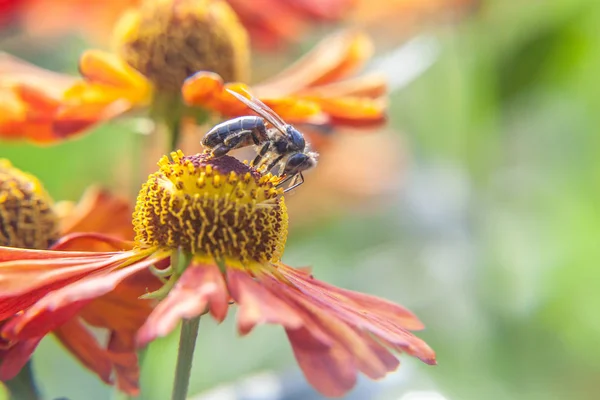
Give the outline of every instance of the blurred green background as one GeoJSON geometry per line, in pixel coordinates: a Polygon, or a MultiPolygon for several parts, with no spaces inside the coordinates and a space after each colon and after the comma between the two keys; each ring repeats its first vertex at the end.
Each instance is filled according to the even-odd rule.
{"type": "MultiPolygon", "coordinates": [[[[377,398],[396,399],[412,390],[434,391],[449,399],[597,399],[600,370],[600,245],[600,156],[600,2],[594,0],[508,1],[486,1],[472,16],[452,25],[428,27],[426,33],[435,37],[440,49],[435,63],[411,84],[391,95],[390,122],[410,156],[402,182],[388,182],[395,189],[386,194],[386,207],[298,224],[290,235],[284,261],[295,266],[312,265],[317,277],[335,284],[393,299],[413,310],[428,327],[421,335],[438,353],[439,367],[428,367],[405,357],[402,364],[409,377],[399,385],[387,387],[377,398]]],[[[39,176],[56,199],[77,199],[87,185],[97,181],[112,186],[115,170],[139,156],[139,139],[132,135],[127,122],[114,122],[78,140],[46,148],[0,142],[0,156],[10,158],[16,166],[39,176]]],[[[207,319],[202,321],[190,393],[196,393],[262,370],[291,371],[295,365],[282,328],[262,326],[246,338],[237,338],[232,317],[219,327],[207,319]]],[[[49,338],[43,341],[33,361],[47,398],[98,399],[119,398],[80,367],[49,338]]],[[[177,334],[153,344],[144,355],[142,382],[144,399],[160,400],[170,398],[177,334]]],[[[16,49],[13,40],[0,46],[43,66],[64,67],[72,73],[82,42],[45,49],[16,49]]],[[[360,160],[350,160],[339,168],[361,168],[360,160]]]]}

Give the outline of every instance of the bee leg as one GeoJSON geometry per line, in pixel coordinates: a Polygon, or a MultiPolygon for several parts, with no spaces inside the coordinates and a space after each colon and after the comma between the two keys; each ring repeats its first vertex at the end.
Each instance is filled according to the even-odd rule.
{"type": "Polygon", "coordinates": [[[212,149],[211,153],[214,158],[218,158],[223,156],[227,154],[231,149],[232,148],[224,144],[222,144],[212,149]]]}
{"type": "Polygon", "coordinates": [[[268,166],[266,170],[267,171],[269,171],[283,159],[284,155],[279,155],[281,156],[276,157],[268,166]]]}
{"type": "Polygon", "coordinates": [[[249,134],[252,134],[252,132],[248,130],[244,130],[239,132],[238,132],[228,137],[223,140],[223,144],[224,144],[232,148],[236,148],[234,147],[243,140],[243,138],[249,134]]]}
{"type": "MultiPolygon", "coordinates": [[[[302,174],[301,172],[293,176],[292,183],[291,181],[290,186],[285,189],[284,188],[284,193],[286,193],[290,191],[303,184],[304,183],[304,179],[302,174]]],[[[286,178],[284,181],[277,185],[277,187],[286,182],[290,178],[286,178]]]]}
{"type": "Polygon", "coordinates": [[[263,158],[267,153],[270,147],[271,142],[266,142],[261,148],[258,153],[254,160],[252,161],[251,165],[254,166],[258,165],[261,162],[263,158]]]}

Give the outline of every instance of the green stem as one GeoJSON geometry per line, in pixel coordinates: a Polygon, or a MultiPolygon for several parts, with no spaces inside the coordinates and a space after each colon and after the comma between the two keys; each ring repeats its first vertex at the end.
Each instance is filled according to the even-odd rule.
{"type": "Polygon", "coordinates": [[[167,124],[166,123],[170,138],[170,151],[176,151],[178,148],[178,144],[180,135],[181,125],[181,118],[177,118],[170,121],[167,124]]]}
{"type": "Polygon", "coordinates": [[[183,320],[181,329],[174,385],[172,395],[172,400],[185,400],[187,396],[195,346],[198,330],[199,328],[200,316],[197,317],[183,320]]]}
{"type": "Polygon", "coordinates": [[[31,361],[28,361],[18,374],[12,379],[5,382],[6,385],[10,393],[10,398],[16,400],[38,400],[40,397],[34,381],[32,368],[31,367],[31,361]]]}

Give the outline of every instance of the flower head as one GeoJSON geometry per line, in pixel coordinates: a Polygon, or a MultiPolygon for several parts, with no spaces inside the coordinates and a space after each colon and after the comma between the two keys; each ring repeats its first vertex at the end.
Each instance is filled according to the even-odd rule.
{"type": "MultiPolygon", "coordinates": [[[[130,215],[132,210],[126,202],[98,188],[90,188],[75,207],[63,202],[55,206],[38,179],[15,168],[6,160],[0,160],[0,241],[4,248],[0,257],[4,266],[0,275],[0,285],[3,289],[0,295],[0,327],[7,330],[16,323],[16,319],[33,305],[38,296],[51,292],[56,286],[71,281],[74,277],[63,278],[31,249],[46,249],[54,244],[60,235],[75,232],[104,232],[114,234],[121,241],[133,238],[130,215]],[[33,296],[10,297],[13,290],[27,280],[40,291],[33,296]],[[53,284],[41,285],[37,284],[52,276],[56,279],[53,284]]],[[[119,387],[124,391],[133,394],[137,392],[138,369],[134,343],[135,332],[143,322],[151,309],[150,304],[138,301],[139,291],[148,288],[158,288],[158,279],[148,272],[138,276],[136,281],[125,282],[110,293],[96,299],[68,318],[54,320],[51,331],[68,350],[84,365],[96,373],[104,382],[111,382],[114,372],[119,387]],[[101,345],[84,324],[105,328],[108,332],[109,340],[107,345],[101,345]],[[110,316],[120,316],[113,320],[110,316]]],[[[30,331],[27,335],[17,338],[0,332],[0,380],[11,380],[25,364],[45,334],[37,335],[35,331],[30,331]]],[[[69,250],[96,251],[114,251],[114,241],[87,240],[70,247],[69,250]]],[[[58,252],[64,255],[63,266],[71,265],[82,252],[58,252]]],[[[100,233],[94,233],[89,236],[96,238],[100,233]]]]}
{"type": "Polygon", "coordinates": [[[309,382],[325,395],[338,396],[353,388],[358,371],[372,378],[379,378],[398,367],[398,362],[392,351],[405,352],[428,363],[435,363],[434,351],[409,331],[421,329],[422,325],[416,317],[404,308],[382,299],[334,287],[316,279],[307,271],[292,268],[280,262],[287,236],[287,213],[282,192],[277,186],[281,178],[259,171],[228,156],[214,159],[207,154],[188,156],[175,152],[159,161],[159,171],[151,175],[140,191],[134,215],[135,245],[95,235],[70,235],[60,240],[54,249],[74,249],[83,240],[107,241],[124,250],[108,252],[20,251],[0,247],[0,291],[3,295],[11,316],[17,310],[11,304],[26,301],[33,304],[0,329],[1,335],[13,341],[42,336],[104,296],[112,296],[121,287],[139,281],[139,276],[151,270],[165,283],[162,288],[153,292],[150,287],[137,287],[140,304],[158,299],[159,303],[137,331],[137,344],[141,346],[172,331],[181,319],[195,317],[208,312],[219,322],[226,317],[231,299],[236,305],[239,334],[246,335],[258,324],[277,324],[284,327],[297,360],[309,382]],[[174,256],[188,258],[189,262],[168,264],[174,256]]]}
{"type": "Polygon", "coordinates": [[[0,245],[5,246],[35,249],[47,249],[58,237],[58,218],[52,207],[52,200],[39,181],[33,176],[17,169],[7,160],[0,158],[0,245]]]}
{"type": "MultiPolygon", "coordinates": [[[[385,120],[386,102],[384,98],[386,91],[386,81],[378,74],[350,78],[372,54],[372,44],[366,35],[355,31],[345,31],[325,39],[314,49],[288,68],[270,79],[252,87],[252,92],[284,119],[291,123],[300,123],[304,122],[342,126],[378,126],[385,120]]],[[[182,89],[183,97],[188,104],[215,110],[223,115],[230,117],[248,114],[248,109],[237,101],[226,92],[227,88],[235,90],[247,89],[246,85],[239,83],[224,84],[223,79],[213,72],[199,72],[186,80],[182,89]]]]}
{"type": "Polygon", "coordinates": [[[150,0],[146,0],[138,7],[123,15],[115,30],[116,53],[126,62],[150,80],[157,90],[179,93],[184,80],[196,71],[205,70],[217,72],[228,81],[237,80],[246,80],[249,67],[249,56],[247,35],[234,12],[224,0],[150,0]]]}

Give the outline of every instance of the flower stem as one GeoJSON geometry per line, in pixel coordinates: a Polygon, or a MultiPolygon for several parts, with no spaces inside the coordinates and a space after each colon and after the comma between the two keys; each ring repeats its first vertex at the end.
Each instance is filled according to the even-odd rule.
{"type": "Polygon", "coordinates": [[[172,395],[172,400],[185,400],[187,395],[193,359],[193,357],[200,320],[200,316],[190,319],[183,319],[180,336],[174,385],[172,395]]]}

